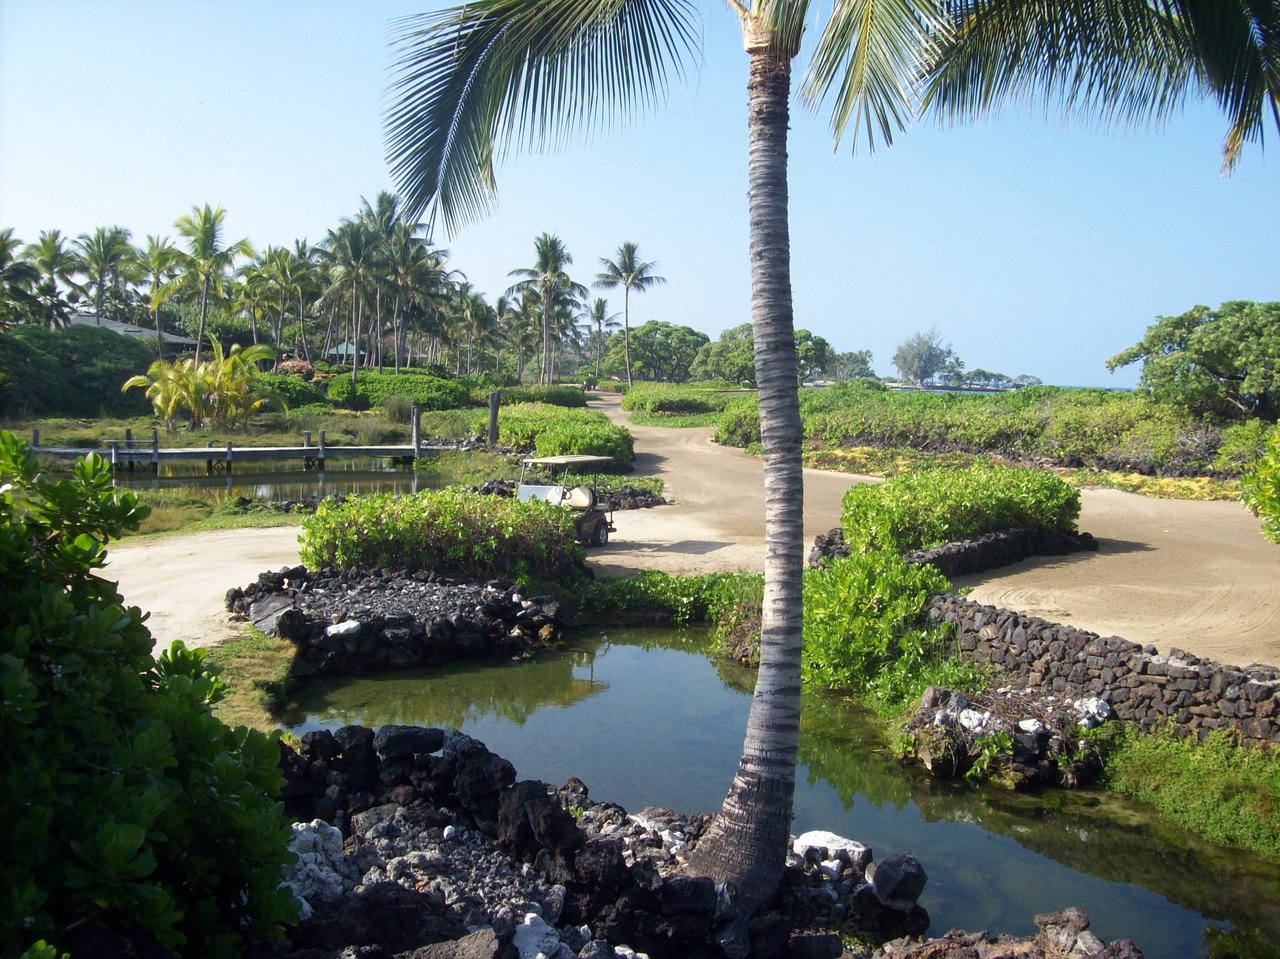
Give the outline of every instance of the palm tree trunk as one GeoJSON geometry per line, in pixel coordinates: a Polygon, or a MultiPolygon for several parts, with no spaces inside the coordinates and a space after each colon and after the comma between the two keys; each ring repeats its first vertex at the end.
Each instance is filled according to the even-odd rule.
{"type": "Polygon", "coordinates": [[[195,364],[199,365],[201,351],[204,338],[208,306],[208,297],[210,282],[210,278],[206,275],[203,280],[201,292],[200,311],[200,317],[196,341],[195,364]]]}
{"type": "MultiPolygon", "coordinates": [[[[629,347],[629,285],[624,285],[624,362],[628,386],[632,386],[632,378],[629,347]]],[[[784,182],[785,180],[785,169],[784,171],[784,182]]]]}
{"type": "Polygon", "coordinates": [[[781,880],[791,825],[801,697],[803,504],[799,413],[790,275],[786,157],[790,57],[751,48],[748,90],[750,253],[752,278],[752,313],[764,459],[766,549],[760,667],[738,771],[724,803],[690,862],[694,871],[731,884],[737,890],[737,908],[746,916],[769,901],[781,880]]]}

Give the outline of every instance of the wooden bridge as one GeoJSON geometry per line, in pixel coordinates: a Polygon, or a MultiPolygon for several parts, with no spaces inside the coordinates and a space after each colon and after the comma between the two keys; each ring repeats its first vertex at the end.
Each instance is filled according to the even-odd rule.
{"type": "Polygon", "coordinates": [[[452,447],[447,445],[422,443],[415,417],[412,442],[401,445],[327,445],[325,430],[318,431],[318,442],[313,445],[311,431],[304,431],[302,446],[235,446],[231,441],[222,446],[162,448],[159,443],[159,431],[153,428],[150,443],[134,441],[131,430],[126,430],[124,442],[110,442],[105,448],[41,447],[38,430],[32,432],[32,448],[36,455],[58,459],[77,459],[94,452],[107,460],[113,471],[124,470],[131,472],[138,468],[149,468],[152,474],[157,474],[161,463],[204,461],[207,474],[232,473],[235,464],[258,461],[302,460],[304,470],[325,470],[327,461],[338,459],[367,458],[387,458],[410,462],[452,447]]]}

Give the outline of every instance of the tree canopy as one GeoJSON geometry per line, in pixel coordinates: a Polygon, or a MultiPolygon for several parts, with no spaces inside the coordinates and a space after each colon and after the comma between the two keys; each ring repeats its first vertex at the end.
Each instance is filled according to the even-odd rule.
{"type": "Polygon", "coordinates": [[[916,384],[925,384],[939,374],[951,371],[958,373],[964,366],[948,343],[944,345],[935,326],[927,332],[917,332],[900,343],[891,361],[899,373],[900,378],[916,384]]]}
{"type": "Polygon", "coordinates": [[[1235,416],[1250,415],[1274,419],[1280,411],[1280,301],[1258,303],[1240,300],[1222,303],[1215,311],[1200,304],[1177,316],[1158,316],[1140,342],[1111,357],[1105,364],[1110,371],[1139,362],[1143,364],[1139,386],[1160,400],[1179,404],[1196,413],[1235,416]]]}
{"type": "MultiPolygon", "coordinates": [[[[701,348],[710,341],[707,335],[690,327],[651,320],[630,331],[630,371],[640,379],[662,382],[684,382],[690,378],[691,370],[701,348]]],[[[625,333],[615,333],[610,339],[604,365],[606,372],[613,374],[625,373],[627,365],[627,339],[625,333]]]]}

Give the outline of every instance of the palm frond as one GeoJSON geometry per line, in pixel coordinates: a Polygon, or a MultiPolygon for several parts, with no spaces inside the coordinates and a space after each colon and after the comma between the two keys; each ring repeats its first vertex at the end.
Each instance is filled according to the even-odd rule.
{"type": "Polygon", "coordinates": [[[917,79],[923,64],[931,61],[948,25],[939,0],[836,0],[813,56],[802,87],[803,97],[817,108],[830,98],[832,102],[832,130],[837,143],[849,132],[854,148],[864,136],[872,149],[878,140],[890,145],[895,132],[905,128],[917,113],[919,94],[917,79]]]}
{"type": "Polygon", "coordinates": [[[447,233],[489,211],[496,197],[494,159],[512,146],[538,147],[558,144],[570,132],[615,117],[625,118],[662,100],[668,75],[698,43],[690,0],[481,0],[464,6],[396,21],[393,42],[399,51],[384,120],[388,159],[409,216],[440,215],[447,233]]]}

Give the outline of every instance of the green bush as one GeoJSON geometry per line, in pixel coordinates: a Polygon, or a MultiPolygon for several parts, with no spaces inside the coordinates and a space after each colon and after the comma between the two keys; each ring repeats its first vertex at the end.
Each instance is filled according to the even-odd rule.
{"type": "Polygon", "coordinates": [[[408,399],[397,394],[391,394],[382,401],[383,413],[390,422],[400,424],[410,424],[413,417],[412,413],[413,405],[408,399]]]}
{"type": "Polygon", "coordinates": [[[95,456],[76,464],[70,477],[55,483],[40,474],[35,460],[12,434],[0,432],[0,686],[3,690],[0,729],[7,753],[0,785],[6,840],[0,852],[0,955],[17,955],[40,939],[71,951],[108,946],[113,937],[154,937],[161,947],[183,954],[236,957],[254,937],[282,935],[281,924],[296,917],[296,901],[279,884],[290,830],[275,797],[282,785],[277,744],[258,732],[226,727],[209,708],[221,696],[221,684],[205,667],[202,654],[177,644],[153,661],[152,638],[137,607],[125,609],[113,583],[95,574],[105,564],[105,543],[136,527],[146,512],[133,495],[113,490],[107,465],[95,456]]]}
{"type": "Polygon", "coordinates": [[[864,484],[852,486],[843,498],[843,528],[847,540],[855,551],[890,549],[902,554],[984,534],[1021,527],[1073,532],[1080,509],[1079,491],[1054,475],[1027,468],[978,466],[965,470],[928,469],[897,477],[878,485],[864,484]]]}
{"type": "Polygon", "coordinates": [[[474,581],[496,578],[531,578],[542,581],[566,581],[585,565],[583,548],[575,542],[571,511],[539,502],[526,502],[453,490],[406,495],[378,494],[351,499],[340,505],[331,500],[322,501],[314,514],[303,521],[300,555],[303,563],[314,570],[326,567],[346,568],[430,569],[442,575],[474,581]]]}
{"type": "Polygon", "coordinates": [[[602,413],[581,409],[568,409],[545,404],[525,403],[499,408],[499,443],[517,450],[533,451],[539,456],[578,454],[611,456],[619,467],[626,467],[634,460],[634,438],[625,428],[614,424],[602,413]]]}
{"type": "MultiPolygon", "coordinates": [[[[568,408],[586,408],[586,395],[582,389],[576,386],[533,386],[504,386],[499,389],[502,404],[509,405],[521,403],[539,403],[568,408]]],[[[472,401],[478,405],[488,405],[489,387],[472,391],[472,401]]]]}
{"type": "Polygon", "coordinates": [[[1280,426],[1270,425],[1263,421],[1255,419],[1226,427],[1221,432],[1221,442],[1213,464],[1214,471],[1228,474],[1241,475],[1253,472],[1265,454],[1269,438],[1280,432],[1280,426]]]}
{"type": "Polygon", "coordinates": [[[757,573],[730,573],[726,572],[674,577],[656,570],[645,570],[633,576],[593,580],[577,591],[581,605],[580,614],[594,622],[621,614],[625,617],[639,616],[682,625],[703,623],[722,624],[730,618],[744,595],[753,596],[755,606],[759,608],[762,577],[757,573]]]}
{"type": "Polygon", "coordinates": [[[402,372],[398,374],[373,371],[362,371],[357,375],[356,393],[363,402],[362,409],[381,407],[389,396],[398,395],[424,410],[444,410],[461,408],[471,405],[470,395],[465,386],[457,382],[422,372],[402,372]]]}
{"type": "Polygon", "coordinates": [[[1241,490],[1244,501],[1263,521],[1263,534],[1280,545],[1280,426],[1271,430],[1266,453],[1260,460],[1252,472],[1241,481],[1241,490]]]}
{"type": "Polygon", "coordinates": [[[263,373],[258,375],[257,382],[270,395],[281,402],[290,410],[302,407],[307,407],[317,404],[326,404],[326,396],[315,384],[295,375],[278,373],[263,373]]]}
{"type": "Polygon", "coordinates": [[[622,400],[621,407],[625,410],[642,412],[657,416],[689,415],[718,412],[733,400],[741,398],[742,389],[732,384],[709,381],[690,384],[646,383],[635,383],[622,400]]]}
{"type": "Polygon", "coordinates": [[[722,445],[748,449],[761,443],[760,418],[757,399],[753,396],[736,400],[726,405],[722,412],[714,434],[715,441],[722,445]]]}
{"type": "Polygon", "coordinates": [[[32,325],[22,325],[0,335],[0,415],[14,417],[27,415],[88,417],[104,415],[125,417],[147,415],[151,407],[139,393],[121,394],[121,385],[132,376],[144,371],[155,358],[154,345],[95,326],[76,325],[55,331],[32,325]]]}

